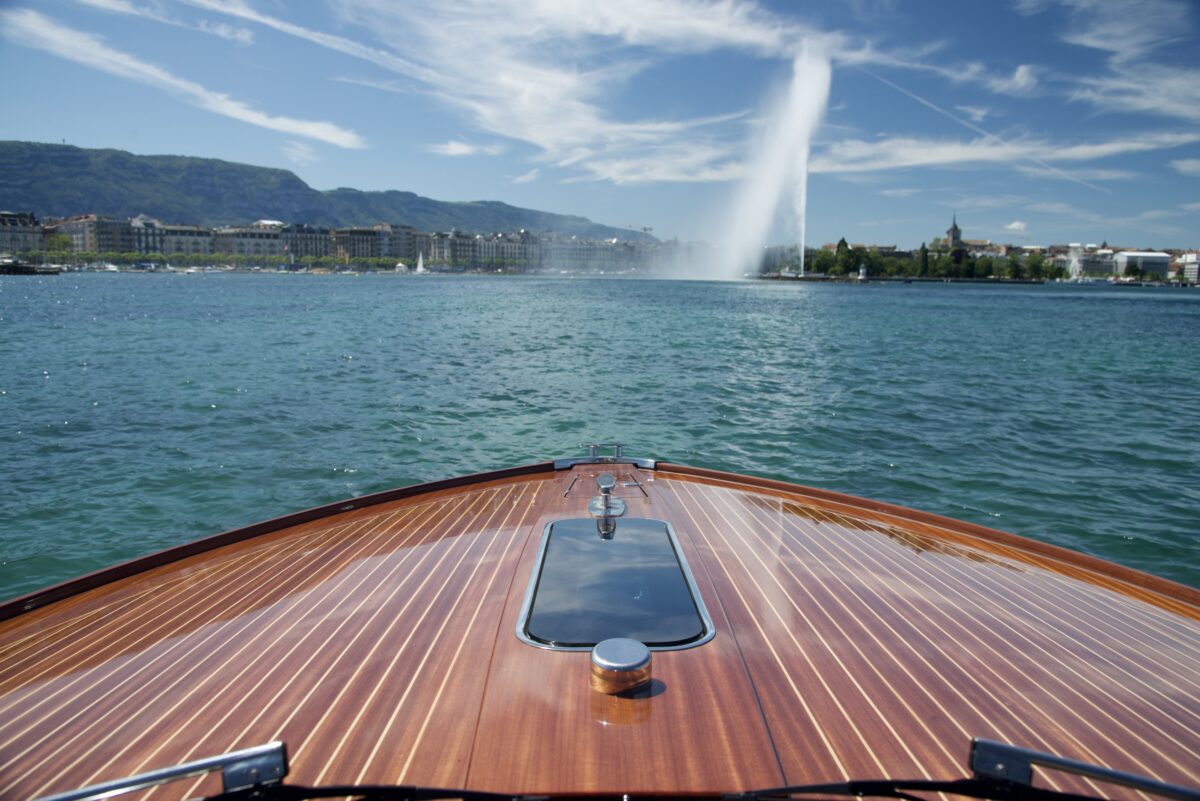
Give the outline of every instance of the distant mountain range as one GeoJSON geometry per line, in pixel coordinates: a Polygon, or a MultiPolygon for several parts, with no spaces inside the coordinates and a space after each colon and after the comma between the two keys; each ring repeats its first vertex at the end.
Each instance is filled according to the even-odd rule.
{"type": "Polygon", "coordinates": [[[343,227],[381,223],[404,224],[426,231],[458,230],[473,233],[517,230],[550,231],[593,238],[651,239],[642,232],[602,225],[580,217],[521,208],[494,201],[444,202],[403,191],[362,191],[346,188],[318,192],[290,171],[187,156],[141,156],[114,149],[86,149],[73,146],[0,140],[0,210],[33,212],[40,217],[93,213],[125,218],[143,214],[172,223],[190,223],[213,227],[269,219],[331,227],[343,227]]]}

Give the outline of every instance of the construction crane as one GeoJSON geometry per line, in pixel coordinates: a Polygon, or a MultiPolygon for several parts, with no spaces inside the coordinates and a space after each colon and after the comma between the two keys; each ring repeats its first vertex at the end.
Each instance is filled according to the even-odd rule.
{"type": "Polygon", "coordinates": [[[631,230],[635,230],[640,231],[646,234],[652,234],[653,228],[649,227],[633,225],[626,225],[621,227],[631,230]]]}

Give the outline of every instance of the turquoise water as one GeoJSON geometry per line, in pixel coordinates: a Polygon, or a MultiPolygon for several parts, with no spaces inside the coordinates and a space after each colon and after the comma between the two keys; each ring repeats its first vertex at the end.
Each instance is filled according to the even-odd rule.
{"type": "Polygon", "coordinates": [[[479,277],[71,274],[55,277],[0,277],[0,598],[173,544],[320,503],[400,485],[572,454],[586,440],[623,440],[639,455],[775,477],[905,504],[1057,543],[1200,586],[1200,427],[1194,413],[1200,382],[1200,290],[890,284],[860,286],[479,277]]]}

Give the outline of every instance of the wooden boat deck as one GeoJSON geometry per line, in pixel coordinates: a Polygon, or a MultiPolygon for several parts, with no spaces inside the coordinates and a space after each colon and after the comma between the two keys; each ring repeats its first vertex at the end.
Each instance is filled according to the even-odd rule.
{"type": "MultiPolygon", "coordinates": [[[[652,471],[622,465],[527,472],[410,494],[269,531],[271,524],[195,547],[173,561],[143,563],[0,609],[0,718],[0,799],[30,798],[279,739],[288,743],[293,783],[398,783],[524,792],[698,792],[875,777],[963,777],[970,737],[981,736],[1183,784],[1200,785],[1200,592],[1073,553],[966,524],[830,493],[668,465],[652,471]],[[648,497],[626,496],[630,515],[671,521],[718,632],[711,642],[692,649],[654,654],[654,685],[634,699],[605,696],[588,689],[588,653],[547,652],[519,642],[513,632],[543,527],[554,519],[584,516],[593,476],[605,470],[640,480],[648,497]]],[[[157,799],[186,798],[213,786],[187,781],[144,794],[157,799]]],[[[1046,775],[1045,785],[1097,792],[1091,783],[1046,775]]]]}

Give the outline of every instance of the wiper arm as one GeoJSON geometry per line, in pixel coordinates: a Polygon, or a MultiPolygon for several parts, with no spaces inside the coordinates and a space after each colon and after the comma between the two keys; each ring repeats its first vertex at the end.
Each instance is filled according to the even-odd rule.
{"type": "Polygon", "coordinates": [[[373,801],[437,801],[452,799],[464,801],[545,801],[546,796],[513,795],[494,792],[398,785],[323,785],[319,787],[309,787],[297,785],[281,785],[269,788],[265,792],[239,791],[210,797],[204,801],[237,801],[241,798],[261,799],[265,801],[305,801],[309,799],[334,798],[349,798],[373,801]]]}
{"type": "Polygon", "coordinates": [[[974,778],[948,781],[916,780],[873,780],[773,788],[726,795],[726,799],[768,799],[804,795],[845,795],[901,798],[907,801],[924,801],[910,794],[914,792],[941,792],[1000,801],[1095,801],[1093,797],[1031,786],[1035,765],[1127,787],[1179,801],[1200,801],[1200,791],[1157,781],[1141,776],[976,737],[972,741],[969,762],[974,778]]]}
{"type": "Polygon", "coordinates": [[[925,780],[886,780],[864,780],[836,783],[804,785],[764,789],[724,795],[726,801],[741,799],[748,801],[764,801],[802,796],[822,796],[837,795],[904,799],[908,801],[929,801],[911,793],[934,792],[998,801],[1097,801],[1094,797],[1051,790],[989,779],[964,779],[943,781],[925,780]]]}
{"type": "Polygon", "coordinates": [[[300,801],[306,799],[352,797],[382,801],[433,801],[441,799],[459,799],[469,801],[534,801],[539,797],[466,790],[456,790],[408,786],[377,786],[371,785],[310,787],[282,784],[289,771],[286,746],[283,742],[272,742],[263,745],[189,762],[42,798],[38,801],[96,801],[182,779],[221,771],[223,791],[219,794],[209,797],[208,801],[300,801]]]}
{"type": "MultiPolygon", "coordinates": [[[[1200,791],[1052,755],[978,738],[972,741],[970,756],[972,778],[946,781],[881,779],[772,788],[722,795],[728,801],[764,801],[802,796],[869,796],[917,801],[928,801],[912,793],[937,792],[996,801],[1098,801],[1093,797],[1031,786],[1035,765],[1139,790],[1177,801],[1200,801],[1200,791]]],[[[437,801],[453,799],[464,801],[547,801],[547,796],[517,795],[480,791],[409,786],[363,785],[309,787],[282,784],[288,772],[286,748],[280,741],[215,757],[195,761],[40,799],[44,801],[93,801],[179,779],[220,770],[224,791],[206,801],[302,801],[326,798],[355,798],[367,801],[437,801]]],[[[631,801],[630,793],[571,793],[572,801],[631,801]]],[[[715,794],[686,794],[680,798],[717,798],[715,794]]]]}

